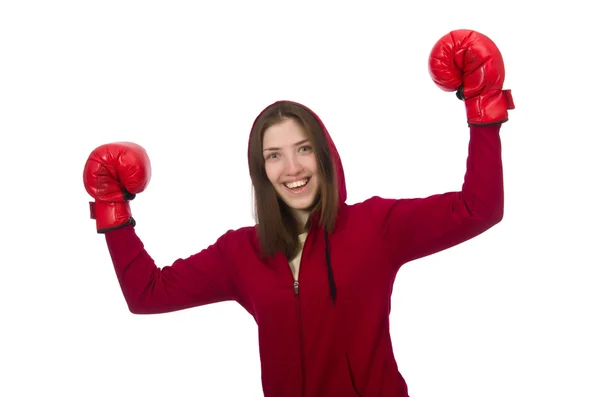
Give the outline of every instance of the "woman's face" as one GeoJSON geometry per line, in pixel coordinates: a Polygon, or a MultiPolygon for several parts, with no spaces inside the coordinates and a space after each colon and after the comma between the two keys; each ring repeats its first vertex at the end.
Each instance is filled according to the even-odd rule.
{"type": "Polygon", "coordinates": [[[265,167],[267,176],[281,199],[290,207],[297,212],[305,212],[310,209],[316,198],[319,186],[317,161],[311,144],[305,131],[299,123],[292,119],[286,119],[282,122],[270,127],[265,131],[263,141],[263,156],[265,160],[265,167]]]}

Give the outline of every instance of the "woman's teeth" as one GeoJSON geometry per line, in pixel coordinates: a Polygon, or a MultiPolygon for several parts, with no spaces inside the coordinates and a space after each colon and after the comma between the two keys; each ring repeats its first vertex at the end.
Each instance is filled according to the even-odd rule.
{"type": "Polygon", "coordinates": [[[308,182],[308,178],[306,179],[290,183],[286,183],[285,186],[291,189],[296,188],[303,186],[308,182]]]}

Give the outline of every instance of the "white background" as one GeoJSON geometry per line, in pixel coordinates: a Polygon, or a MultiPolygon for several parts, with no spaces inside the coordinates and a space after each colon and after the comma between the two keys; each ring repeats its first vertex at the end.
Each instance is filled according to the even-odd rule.
{"type": "Polygon", "coordinates": [[[255,321],[236,304],[223,303],[155,317],[130,315],[118,286],[103,237],[96,234],[82,180],[83,165],[91,150],[103,143],[128,139],[144,146],[152,158],[153,174],[149,188],[132,203],[138,233],[160,267],[201,250],[228,229],[252,224],[250,184],[246,160],[247,134],[258,111],[277,99],[292,99],[308,105],[321,116],[336,142],[345,164],[350,204],[373,196],[416,197],[459,189],[464,175],[468,133],[463,103],[434,86],[427,72],[427,57],[436,40],[458,27],[477,30],[491,37],[502,51],[506,67],[506,88],[512,89],[516,106],[502,130],[506,199],[504,221],[483,235],[456,248],[408,264],[397,274],[391,318],[395,355],[413,397],[501,397],[600,396],[599,254],[598,147],[598,30],[592,10],[581,1],[547,3],[462,1],[388,2],[248,2],[122,1],[2,1],[0,8],[0,115],[1,151],[0,396],[262,396],[255,321]]]}

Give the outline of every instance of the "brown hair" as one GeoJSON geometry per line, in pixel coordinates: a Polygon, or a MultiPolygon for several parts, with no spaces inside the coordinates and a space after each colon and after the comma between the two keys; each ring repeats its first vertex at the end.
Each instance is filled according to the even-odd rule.
{"type": "Polygon", "coordinates": [[[326,232],[331,233],[334,227],[339,202],[337,177],[327,138],[320,123],[311,111],[302,105],[287,101],[280,101],[269,106],[257,119],[252,129],[249,145],[249,165],[254,193],[254,206],[257,232],[263,254],[272,257],[278,252],[283,252],[288,260],[298,253],[299,247],[298,235],[303,232],[299,227],[289,208],[278,196],[267,176],[265,169],[265,160],[263,154],[263,139],[265,131],[270,127],[288,119],[292,119],[298,122],[304,129],[313,148],[318,166],[320,186],[311,214],[320,212],[319,222],[326,232]]]}

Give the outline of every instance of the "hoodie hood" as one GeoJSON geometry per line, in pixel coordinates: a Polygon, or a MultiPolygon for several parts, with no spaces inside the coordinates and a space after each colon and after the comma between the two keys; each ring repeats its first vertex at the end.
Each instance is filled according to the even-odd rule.
{"type": "MultiPolygon", "coordinates": [[[[318,122],[327,140],[330,151],[336,171],[338,184],[339,202],[341,204],[345,203],[347,198],[347,193],[344,172],[340,156],[334,143],[326,127],[318,115],[308,107],[297,102],[283,100],[275,102],[264,108],[254,120],[251,130],[252,131],[258,120],[266,111],[277,105],[285,103],[289,103],[297,105],[303,108],[312,114],[318,122]]],[[[250,160],[249,156],[251,135],[248,142],[248,161],[250,160]]]]}
{"type": "MultiPolygon", "coordinates": [[[[297,102],[281,100],[275,102],[263,109],[255,119],[251,129],[252,132],[257,122],[266,111],[278,105],[286,103],[294,104],[303,108],[315,117],[321,128],[326,138],[335,168],[338,187],[339,205],[345,204],[347,197],[346,185],[344,172],[340,156],[334,143],[326,127],[318,115],[306,106],[297,102]]],[[[335,305],[337,294],[337,290],[330,256],[331,248],[328,233],[324,230],[325,253],[324,260],[327,270],[330,294],[333,305],[335,305]]],[[[248,160],[250,163],[250,144],[252,136],[250,133],[248,144],[248,160]]]]}

